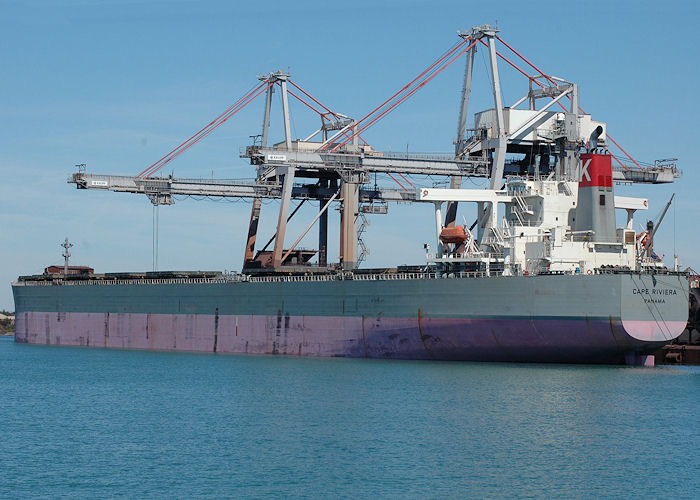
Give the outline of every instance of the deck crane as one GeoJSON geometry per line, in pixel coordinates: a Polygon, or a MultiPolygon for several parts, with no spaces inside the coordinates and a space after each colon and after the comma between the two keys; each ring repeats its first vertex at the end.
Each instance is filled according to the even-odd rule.
{"type": "MultiPolygon", "coordinates": [[[[370,185],[372,173],[403,176],[414,174],[442,176],[450,179],[452,189],[460,189],[463,177],[486,177],[492,189],[499,189],[505,175],[514,175],[572,180],[578,174],[580,151],[592,146],[607,149],[608,136],[605,123],[595,121],[579,107],[578,85],[547,75],[500,38],[498,29],[484,25],[459,34],[459,41],[424,71],[364,117],[357,120],[330,110],[292,80],[289,73],[278,71],[258,77],[260,84],[197,133],[136,176],[90,174],[82,167],[68,179],[76,188],[145,194],[155,206],[173,204],[175,195],[249,198],[253,200],[243,269],[262,266],[280,269],[293,265],[305,265],[308,258],[284,246],[291,199],[319,201],[319,213],[304,232],[317,222],[319,235],[318,267],[327,267],[327,213],[331,202],[340,203],[340,267],[353,270],[358,263],[358,215],[364,213],[386,213],[386,202],[433,202],[439,215],[440,200],[422,198],[420,188],[410,189],[396,179],[401,189],[381,189],[370,185]],[[465,54],[466,62],[454,154],[436,155],[396,154],[377,151],[364,141],[361,134],[465,54]],[[254,182],[226,179],[190,179],[154,176],[161,168],[221,125],[259,96],[265,94],[263,124],[259,142],[247,147],[242,154],[256,169],[257,176],[254,182]],[[490,78],[494,99],[494,108],[474,114],[474,127],[466,128],[466,120],[472,81],[474,56],[479,46],[485,46],[488,53],[490,78]],[[262,256],[254,250],[263,198],[280,199],[280,205],[273,250],[262,256]],[[290,134],[289,97],[296,98],[321,116],[321,127],[303,140],[295,139],[290,134]],[[528,78],[528,92],[509,107],[503,106],[498,63],[499,57],[528,78]],[[284,141],[272,144],[268,143],[273,91],[277,88],[281,94],[284,141]],[[499,41],[539,73],[532,77],[495,48],[499,41]],[[507,161],[506,154],[523,155],[521,160],[507,161]]],[[[645,169],[620,148],[635,165],[629,165],[614,157],[619,162],[613,173],[613,180],[622,183],[669,183],[682,176],[674,160],[663,160],[645,169]]],[[[487,216],[479,218],[479,234],[486,234],[494,221],[486,199],[480,207],[487,216]]],[[[449,197],[444,222],[445,227],[454,224],[458,197],[449,197]]]]}

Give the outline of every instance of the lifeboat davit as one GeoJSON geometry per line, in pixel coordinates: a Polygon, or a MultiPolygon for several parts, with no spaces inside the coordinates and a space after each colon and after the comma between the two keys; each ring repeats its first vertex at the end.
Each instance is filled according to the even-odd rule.
{"type": "Polygon", "coordinates": [[[464,226],[455,226],[453,227],[447,227],[443,228],[440,234],[440,239],[442,243],[449,243],[460,244],[467,240],[468,236],[467,232],[465,230],[464,226]]]}
{"type": "Polygon", "coordinates": [[[645,247],[647,245],[649,236],[648,232],[644,231],[636,235],[636,239],[641,242],[641,246],[645,247]]]}

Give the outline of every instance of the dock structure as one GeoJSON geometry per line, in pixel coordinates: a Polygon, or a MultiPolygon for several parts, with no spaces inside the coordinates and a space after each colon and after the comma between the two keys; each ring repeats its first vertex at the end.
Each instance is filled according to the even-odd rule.
{"type": "MultiPolygon", "coordinates": [[[[331,110],[296,83],[289,72],[277,71],[258,76],[259,84],[215,120],[136,176],[91,174],[82,165],[69,179],[77,188],[143,194],[156,206],[173,204],[175,195],[245,198],[253,200],[242,268],[253,271],[257,268],[283,270],[289,266],[306,266],[316,253],[315,267],[328,268],[328,210],[338,204],[340,215],[338,268],[354,270],[365,257],[366,247],[361,237],[365,215],[387,213],[389,202],[427,203],[435,205],[438,230],[455,226],[458,202],[478,203],[477,244],[492,252],[498,238],[496,205],[506,199],[486,198],[477,200],[461,187],[464,178],[477,177],[488,179],[491,194],[503,189],[505,179],[515,176],[536,181],[578,182],[582,167],[581,154],[598,152],[610,155],[617,162],[612,168],[612,181],[620,183],[669,183],[682,176],[674,159],[661,160],[644,167],[617,145],[607,132],[606,123],[595,121],[579,106],[579,85],[544,73],[501,38],[498,29],[485,24],[460,33],[458,41],[447,52],[394,95],[359,120],[331,110]],[[399,154],[376,151],[364,140],[362,133],[464,55],[466,61],[453,151],[448,154],[399,154]],[[265,96],[261,133],[240,155],[257,168],[254,182],[231,179],[192,179],[157,176],[159,170],[257,98],[265,96]],[[488,53],[493,108],[475,113],[473,126],[467,127],[475,54],[480,47],[488,53]],[[504,105],[500,87],[499,58],[528,78],[528,92],[509,106],[504,105]],[[320,127],[302,139],[292,137],[289,101],[295,98],[320,116],[320,127]],[[263,199],[280,199],[275,234],[260,250],[256,250],[258,228],[263,199]],[[291,210],[292,199],[318,203],[319,211],[290,246],[286,227],[299,208],[291,210]],[[413,184],[408,177],[415,174],[442,177],[452,192],[440,197],[422,195],[424,188],[413,184]],[[280,92],[284,137],[276,143],[270,140],[273,93],[280,92]],[[314,225],[318,230],[318,248],[307,254],[295,248],[314,225]],[[382,173],[395,180],[399,188],[389,189],[372,185],[372,177],[382,173]],[[508,49],[525,65],[525,71],[503,54],[508,49]],[[624,162],[608,150],[614,143],[627,158],[624,162]]],[[[527,218],[528,208],[516,193],[503,194],[519,213],[527,218]]]]}

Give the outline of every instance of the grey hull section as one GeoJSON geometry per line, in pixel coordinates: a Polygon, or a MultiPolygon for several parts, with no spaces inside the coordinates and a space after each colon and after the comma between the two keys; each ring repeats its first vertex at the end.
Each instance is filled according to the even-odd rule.
{"type": "Polygon", "coordinates": [[[687,321],[688,280],[682,275],[611,275],[417,279],[338,280],[323,281],[48,285],[17,284],[13,287],[16,305],[16,342],[120,348],[267,354],[490,361],[618,363],[638,361],[681,333],[687,321]]]}

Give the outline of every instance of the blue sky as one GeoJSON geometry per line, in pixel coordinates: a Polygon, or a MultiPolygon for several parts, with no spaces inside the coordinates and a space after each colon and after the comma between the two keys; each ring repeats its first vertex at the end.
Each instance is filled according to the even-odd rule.
{"type": "MultiPolygon", "coordinates": [[[[639,161],[677,156],[685,177],[675,185],[620,187],[618,193],[651,198],[650,217],[655,218],[673,191],[678,199],[659,232],[656,247],[670,265],[675,245],[682,263],[700,270],[697,193],[698,175],[692,149],[697,140],[698,25],[700,10],[696,2],[580,1],[565,10],[561,2],[371,1],[340,2],[112,1],[0,1],[0,45],[3,72],[0,81],[0,225],[4,236],[0,254],[0,308],[14,310],[9,282],[21,274],[40,273],[45,266],[61,262],[59,243],[67,236],[74,242],[73,263],[93,266],[98,271],[150,270],[152,263],[152,207],[143,196],[80,191],[65,182],[77,163],[87,163],[90,172],[135,175],[228,107],[255,82],[255,75],[278,69],[290,70],[298,83],[336,111],[360,118],[406,83],[456,41],[456,31],[484,23],[499,24],[501,36],[547,72],[580,84],[581,106],[597,120],[607,122],[610,134],[639,161]]],[[[160,210],[160,269],[240,269],[250,205],[244,202],[182,200],[160,210]]],[[[363,135],[379,150],[447,153],[452,149],[463,66],[460,60],[363,135]]],[[[177,176],[244,178],[255,174],[238,153],[261,128],[263,102],[257,101],[165,168],[177,176]]],[[[365,266],[380,266],[422,262],[424,242],[430,242],[435,230],[430,207],[392,205],[388,216],[373,216],[365,238],[371,252],[365,266]]],[[[491,106],[483,50],[477,58],[471,112],[491,106]]],[[[526,79],[502,67],[504,102],[514,102],[525,88],[526,79]]],[[[292,102],[293,135],[302,137],[317,127],[316,118],[292,102]]],[[[260,237],[266,240],[276,219],[274,203],[263,207],[260,237]]],[[[290,231],[302,229],[318,208],[301,209],[290,231]]],[[[337,227],[332,226],[330,256],[337,259],[337,227]]],[[[279,114],[273,114],[273,134],[281,138],[279,114]]],[[[303,244],[315,247],[312,235],[303,244]]]]}

